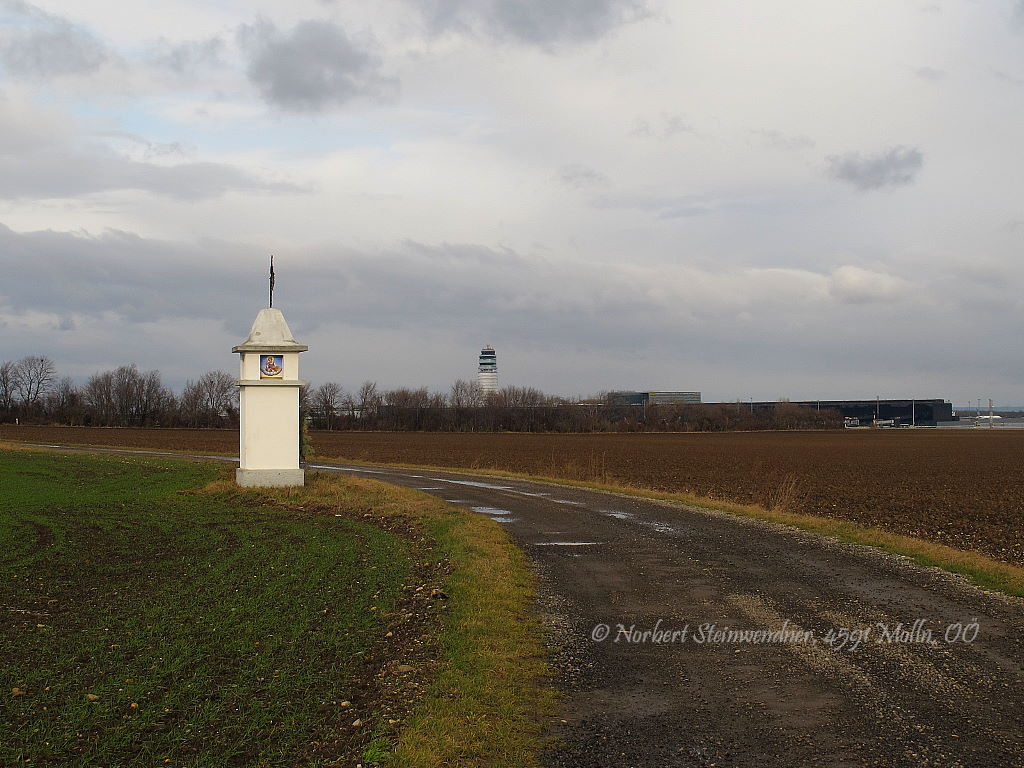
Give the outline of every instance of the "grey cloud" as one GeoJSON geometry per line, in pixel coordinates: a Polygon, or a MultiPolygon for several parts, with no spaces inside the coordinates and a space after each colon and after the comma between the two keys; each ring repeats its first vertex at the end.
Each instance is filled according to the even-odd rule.
{"type": "Polygon", "coordinates": [[[560,168],[558,175],[560,181],[568,186],[576,188],[582,188],[596,186],[607,183],[608,179],[604,174],[592,168],[579,164],[569,164],[560,168]]]}
{"type": "Polygon", "coordinates": [[[634,124],[634,128],[630,131],[630,135],[643,138],[649,138],[654,136],[655,134],[654,130],[649,122],[643,119],[638,119],[634,124]]]}
{"type": "Polygon", "coordinates": [[[591,41],[602,37],[617,27],[650,15],[647,0],[514,0],[429,0],[415,3],[423,12],[430,27],[436,31],[479,31],[497,38],[546,47],[565,42],[574,43],[591,41]]]}
{"type": "Polygon", "coordinates": [[[210,68],[217,68],[225,66],[224,55],[226,48],[224,40],[219,37],[214,37],[203,40],[182,42],[175,44],[163,43],[163,49],[155,57],[158,63],[183,76],[195,76],[210,68]]]}
{"type": "Polygon", "coordinates": [[[791,151],[813,148],[815,145],[815,141],[807,136],[799,135],[789,135],[773,129],[761,129],[752,131],[752,132],[759,137],[765,145],[773,148],[791,151]]]}
{"type": "Polygon", "coordinates": [[[935,82],[944,79],[947,73],[943,70],[925,66],[914,69],[914,73],[920,78],[926,80],[935,82]]]}
{"type": "Polygon", "coordinates": [[[21,0],[0,0],[0,12],[14,17],[14,23],[7,24],[0,35],[0,62],[9,73],[18,77],[43,79],[65,75],[89,73],[116,59],[91,32],[64,19],[47,13],[21,0]]]}
{"type": "Polygon", "coordinates": [[[834,179],[850,184],[863,191],[874,190],[890,187],[903,186],[912,183],[923,164],[923,155],[917,148],[898,146],[874,155],[866,155],[856,152],[839,155],[833,155],[826,158],[829,173],[834,179]]]}
{"type": "Polygon", "coordinates": [[[831,275],[830,288],[832,295],[843,301],[853,303],[887,302],[897,300],[904,296],[909,289],[909,284],[901,278],[884,272],[864,269],[853,265],[844,265],[834,270],[831,275]]]}
{"type": "Polygon", "coordinates": [[[264,181],[240,169],[220,163],[198,162],[162,165],[130,159],[100,144],[81,146],[53,146],[30,153],[0,155],[0,199],[64,198],[84,194],[115,190],[140,190],[180,199],[204,199],[218,196],[233,190],[259,190],[273,192],[296,192],[300,189],[290,184],[264,181]]]}
{"type": "Polygon", "coordinates": [[[360,96],[381,97],[391,93],[397,83],[381,74],[379,61],[368,48],[350,39],[340,27],[328,21],[304,20],[287,32],[282,32],[269,21],[261,20],[255,24],[243,26],[239,31],[239,41],[249,55],[248,76],[267,102],[283,109],[302,112],[318,112],[328,107],[344,104],[360,96]]]}
{"type": "MultiPolygon", "coordinates": [[[[717,318],[734,310],[752,279],[692,271],[689,280],[674,279],[659,269],[642,270],[624,263],[592,269],[589,263],[530,258],[514,251],[462,244],[426,245],[408,242],[380,251],[322,248],[304,252],[292,267],[287,257],[277,259],[277,291],[275,296],[304,330],[340,323],[367,329],[421,332],[428,317],[432,329],[480,328],[481,332],[506,328],[538,341],[556,336],[560,343],[634,346],[638,334],[680,323],[675,315],[684,303],[686,314],[717,318]]],[[[265,255],[241,245],[221,242],[186,243],[157,241],[118,231],[92,236],[55,232],[16,233],[0,225],[0,250],[8,263],[0,303],[18,312],[48,312],[60,317],[117,314],[131,323],[153,323],[165,318],[227,318],[235,332],[243,335],[254,309],[265,297],[265,255]]],[[[756,295],[772,294],[759,288],[756,295]]]]}
{"type": "Polygon", "coordinates": [[[179,143],[154,143],[137,134],[120,131],[94,132],[89,139],[75,135],[74,125],[63,113],[8,99],[0,91],[0,124],[6,127],[0,134],[0,199],[68,198],[77,195],[116,190],[140,190],[181,199],[206,199],[234,190],[289,192],[303,191],[294,185],[260,178],[240,168],[216,162],[182,162],[189,155],[189,148],[179,143]]]}
{"type": "Polygon", "coordinates": [[[647,119],[639,118],[635,121],[633,129],[629,132],[631,136],[642,138],[648,138],[669,139],[681,133],[693,133],[693,128],[681,115],[669,113],[662,113],[659,119],[653,123],[647,119]]]}
{"type": "MultiPolygon", "coordinates": [[[[459,244],[432,247],[408,242],[386,251],[366,252],[334,249],[302,254],[302,268],[290,266],[287,255],[277,259],[277,301],[293,308],[295,328],[313,329],[322,324],[345,323],[368,329],[422,329],[425,316],[438,327],[465,327],[499,315],[504,323],[521,313],[524,327],[535,324],[529,315],[538,310],[547,317],[536,321],[535,332],[543,335],[552,317],[570,308],[577,317],[566,322],[583,328],[596,308],[637,306],[644,300],[640,290],[625,291],[601,278],[597,289],[572,288],[576,268],[548,262],[537,271],[535,263],[511,251],[459,244]]],[[[4,254],[5,278],[0,287],[0,306],[18,313],[41,312],[61,317],[119,315],[130,324],[150,324],[166,318],[227,319],[233,331],[243,337],[255,308],[265,299],[265,254],[237,244],[220,242],[184,243],[153,240],[114,230],[95,237],[54,231],[17,233],[0,224],[0,253],[4,254]]]]}
{"type": "Polygon", "coordinates": [[[1021,87],[1024,86],[1024,78],[1017,76],[998,70],[994,70],[993,73],[996,78],[1002,81],[1017,87],[1021,87]]]}
{"type": "Polygon", "coordinates": [[[695,196],[669,196],[639,193],[626,193],[628,194],[605,195],[594,198],[591,203],[596,209],[613,210],[633,210],[652,213],[659,219],[687,218],[707,214],[713,212],[708,200],[695,196]]]}
{"type": "Polygon", "coordinates": [[[667,114],[663,116],[664,124],[664,136],[670,137],[680,133],[692,132],[692,127],[679,115],[667,114]]]}
{"type": "Polygon", "coordinates": [[[658,213],[657,218],[663,220],[682,218],[690,218],[710,213],[710,209],[698,206],[687,206],[668,207],[658,213]]]}
{"type": "Polygon", "coordinates": [[[128,232],[112,231],[96,236],[50,231],[17,233],[0,224],[0,251],[3,255],[7,276],[0,290],[0,303],[18,312],[50,312],[59,318],[100,316],[107,312],[123,317],[129,323],[151,323],[166,317],[220,318],[242,309],[245,297],[236,275],[245,274],[246,252],[242,248],[217,242],[194,244],[146,239],[128,232]]]}
{"type": "MultiPolygon", "coordinates": [[[[1013,346],[1012,334],[1024,306],[1013,294],[1014,283],[984,290],[991,301],[1010,297],[1006,314],[984,314],[946,301],[963,289],[959,282],[923,303],[915,297],[938,288],[925,280],[910,287],[889,274],[846,266],[829,273],[790,269],[688,268],[684,263],[646,268],[630,262],[555,261],[480,246],[407,242],[386,250],[304,249],[299,260],[278,253],[276,299],[300,340],[320,340],[305,363],[319,367],[316,375],[357,385],[360,380],[387,375],[386,385],[445,385],[459,375],[436,359],[473,361],[473,345],[493,341],[505,361],[517,352],[524,368],[504,378],[557,391],[600,390],[603,375],[618,377],[621,385],[640,386],[637,376],[669,389],[672,380],[701,368],[706,375],[686,385],[705,390],[741,385],[722,381],[723,371],[735,371],[736,381],[777,381],[762,359],[781,371],[794,368],[827,371],[833,390],[853,376],[891,377],[894,384],[933,369],[945,387],[947,375],[977,361],[992,372],[994,359],[1009,381],[1024,375],[1020,358],[999,353],[1013,346]],[[586,375],[564,365],[566,357],[585,363],[586,375]],[[394,365],[382,360],[379,341],[387,344],[394,365]],[[404,357],[423,361],[411,374],[404,357]],[[950,363],[949,348],[964,352],[950,363]]],[[[257,309],[266,301],[265,253],[251,246],[217,241],[194,243],[156,241],[117,231],[93,237],[56,232],[16,233],[0,225],[5,278],[0,285],[0,322],[15,328],[30,321],[53,332],[11,333],[7,357],[47,353],[57,360],[78,359],[85,374],[96,359],[118,364],[133,360],[145,368],[182,367],[181,377],[196,375],[181,359],[168,360],[169,347],[188,347],[188,364],[230,366],[229,344],[243,338],[257,309]],[[167,328],[189,328],[189,338],[166,341],[167,328]]],[[[785,380],[802,387],[800,375],[785,380]]]]}
{"type": "Polygon", "coordinates": [[[193,148],[181,142],[154,142],[144,141],[145,150],[144,157],[147,159],[178,156],[185,156],[191,153],[193,148]]]}
{"type": "Polygon", "coordinates": [[[143,157],[147,159],[178,156],[179,157],[187,157],[194,151],[194,147],[180,142],[152,142],[136,134],[120,131],[106,131],[93,134],[98,137],[124,141],[130,145],[143,149],[143,157]]]}

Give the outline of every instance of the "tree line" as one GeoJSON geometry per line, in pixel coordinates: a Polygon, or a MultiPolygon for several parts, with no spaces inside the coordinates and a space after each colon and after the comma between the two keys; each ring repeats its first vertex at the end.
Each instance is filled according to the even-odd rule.
{"type": "Polygon", "coordinates": [[[581,400],[548,395],[532,387],[504,387],[495,393],[484,395],[476,382],[459,379],[446,393],[432,392],[427,388],[380,390],[374,382],[365,382],[352,394],[333,381],[308,390],[302,397],[311,428],[330,430],[429,431],[606,432],[697,431],[826,429],[843,427],[843,420],[838,411],[803,407],[784,401],[758,408],[740,402],[712,404],[689,403],[630,405],[611,392],[581,400]]]}
{"type": "Polygon", "coordinates": [[[236,377],[222,371],[210,371],[186,383],[179,395],[163,384],[159,371],[141,371],[133,364],[94,374],[80,387],[69,377],[59,377],[54,363],[48,357],[28,356],[19,360],[0,363],[0,422],[51,423],[76,426],[131,427],[175,426],[182,427],[230,427],[238,425],[238,414],[236,377]]]}
{"type": "MultiPolygon", "coordinates": [[[[702,431],[841,428],[839,412],[797,406],[784,401],[769,408],[753,408],[744,403],[627,405],[609,392],[584,400],[550,396],[535,388],[508,386],[486,396],[475,381],[459,379],[445,392],[432,392],[427,387],[384,390],[368,380],[351,392],[334,381],[300,388],[300,411],[309,428],[327,430],[428,431],[605,432],[702,431]]],[[[159,371],[141,371],[133,364],[94,374],[80,387],[69,377],[58,377],[54,363],[46,357],[30,356],[17,361],[0,363],[0,422],[45,423],[86,426],[227,428],[238,427],[238,394],[234,376],[223,371],[209,371],[193,380],[188,380],[179,394],[163,384],[159,371]]]]}

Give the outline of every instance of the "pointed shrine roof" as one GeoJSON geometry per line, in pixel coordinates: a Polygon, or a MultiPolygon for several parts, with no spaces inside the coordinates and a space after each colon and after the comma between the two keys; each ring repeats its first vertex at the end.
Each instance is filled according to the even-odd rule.
{"type": "Polygon", "coordinates": [[[298,343],[294,338],[281,311],[273,308],[266,308],[259,311],[248,337],[243,343],[232,348],[232,352],[300,352],[308,350],[307,346],[298,343]]]}

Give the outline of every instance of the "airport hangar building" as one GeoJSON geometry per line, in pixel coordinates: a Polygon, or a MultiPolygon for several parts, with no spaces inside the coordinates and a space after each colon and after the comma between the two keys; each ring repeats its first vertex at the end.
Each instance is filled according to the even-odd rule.
{"type": "MultiPolygon", "coordinates": [[[[821,410],[836,410],[846,419],[858,419],[861,424],[870,425],[877,419],[883,421],[891,420],[898,424],[925,426],[935,426],[939,423],[957,420],[951,403],[942,399],[875,399],[871,400],[827,400],[793,401],[793,405],[821,410]]],[[[773,402],[755,402],[748,404],[755,410],[761,408],[773,408],[779,403],[773,402]]]]}
{"type": "MultiPolygon", "coordinates": [[[[873,399],[869,400],[826,400],[792,401],[792,405],[820,410],[836,410],[845,418],[858,420],[862,425],[870,425],[877,419],[883,421],[891,420],[898,424],[912,424],[920,426],[935,426],[939,423],[957,420],[951,403],[942,399],[873,399]]],[[[717,403],[701,403],[701,392],[651,392],[621,391],[610,393],[610,399],[616,404],[641,406],[647,405],[688,404],[740,406],[754,410],[775,408],[780,401],[765,401],[717,403]]]]}

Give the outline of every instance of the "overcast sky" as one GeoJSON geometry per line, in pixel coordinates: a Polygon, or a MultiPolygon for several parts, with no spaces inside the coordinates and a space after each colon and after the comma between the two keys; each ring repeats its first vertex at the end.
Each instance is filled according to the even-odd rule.
{"type": "Polygon", "coordinates": [[[237,369],[230,347],[240,342],[266,299],[268,254],[277,256],[276,301],[302,343],[304,379],[444,389],[457,377],[473,378],[481,345],[497,348],[500,382],[571,395],[616,388],[701,390],[706,400],[907,397],[1024,403],[1024,1],[435,0],[166,0],[158,5],[110,0],[0,0],[0,360],[44,353],[76,379],[128,362],[160,370],[174,386],[211,368],[237,369]]]}

